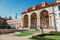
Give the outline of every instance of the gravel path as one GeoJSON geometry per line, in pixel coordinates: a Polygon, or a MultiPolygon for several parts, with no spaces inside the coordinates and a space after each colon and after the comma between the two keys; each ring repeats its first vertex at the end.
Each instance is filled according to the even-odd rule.
{"type": "Polygon", "coordinates": [[[4,35],[0,35],[0,40],[28,40],[28,38],[26,37],[19,37],[15,36],[12,34],[2,34],[4,35]]]}
{"type": "MultiPolygon", "coordinates": [[[[0,40],[29,40],[30,37],[34,35],[32,35],[28,36],[18,37],[13,35],[18,33],[13,33],[11,34],[6,34],[0,35],[0,40]]],[[[36,35],[41,33],[37,33],[33,34],[36,35]]]]}
{"type": "MultiPolygon", "coordinates": [[[[18,37],[13,35],[20,33],[18,31],[17,33],[7,34],[0,35],[0,40],[30,40],[28,39],[34,35],[41,34],[41,31],[40,33],[36,33],[32,35],[28,36],[18,37]]],[[[45,31],[48,32],[50,31],[45,31]]]]}

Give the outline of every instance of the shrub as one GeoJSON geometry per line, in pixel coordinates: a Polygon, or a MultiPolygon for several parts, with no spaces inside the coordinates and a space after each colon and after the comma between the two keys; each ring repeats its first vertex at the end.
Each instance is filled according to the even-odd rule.
{"type": "Polygon", "coordinates": [[[45,38],[41,38],[43,37],[36,39],[37,40],[54,40],[56,39],[45,38]]]}

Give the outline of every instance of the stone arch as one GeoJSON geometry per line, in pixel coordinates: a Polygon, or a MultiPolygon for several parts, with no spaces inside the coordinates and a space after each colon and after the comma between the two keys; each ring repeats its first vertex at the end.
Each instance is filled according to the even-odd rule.
{"type": "Polygon", "coordinates": [[[36,27],[37,29],[37,14],[35,12],[31,14],[31,28],[35,29],[36,27]]]}
{"type": "Polygon", "coordinates": [[[49,27],[49,18],[48,11],[47,10],[43,10],[42,12],[41,10],[40,17],[40,27],[47,28],[49,27]]]}
{"type": "Polygon", "coordinates": [[[25,14],[23,20],[23,28],[28,28],[28,16],[29,15],[25,14]]]}

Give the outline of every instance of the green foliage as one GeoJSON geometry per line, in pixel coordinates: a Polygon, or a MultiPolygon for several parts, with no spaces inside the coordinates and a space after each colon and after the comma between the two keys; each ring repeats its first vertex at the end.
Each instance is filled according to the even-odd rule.
{"type": "Polygon", "coordinates": [[[11,29],[11,28],[7,23],[6,21],[2,21],[4,22],[0,22],[0,29],[11,29]]]}
{"type": "Polygon", "coordinates": [[[60,35],[60,32],[52,31],[48,33],[51,34],[60,35]]]}
{"type": "Polygon", "coordinates": [[[60,36],[54,35],[49,35],[51,36],[48,35],[44,37],[47,38],[59,40],[60,38],[60,36]]]}

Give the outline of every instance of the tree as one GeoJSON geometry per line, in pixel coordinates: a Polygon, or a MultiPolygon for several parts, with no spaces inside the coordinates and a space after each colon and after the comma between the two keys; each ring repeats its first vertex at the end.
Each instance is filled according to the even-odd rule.
{"type": "Polygon", "coordinates": [[[0,18],[2,18],[1,15],[0,18]]]}
{"type": "Polygon", "coordinates": [[[10,21],[12,18],[10,15],[9,17],[10,21]]]}
{"type": "Polygon", "coordinates": [[[5,16],[5,19],[7,19],[7,16],[5,16]]]}
{"type": "Polygon", "coordinates": [[[17,19],[17,14],[16,12],[15,19],[17,19]]]}
{"type": "Polygon", "coordinates": [[[0,21],[0,29],[6,29],[11,27],[7,24],[6,19],[1,18],[0,21]]]}

